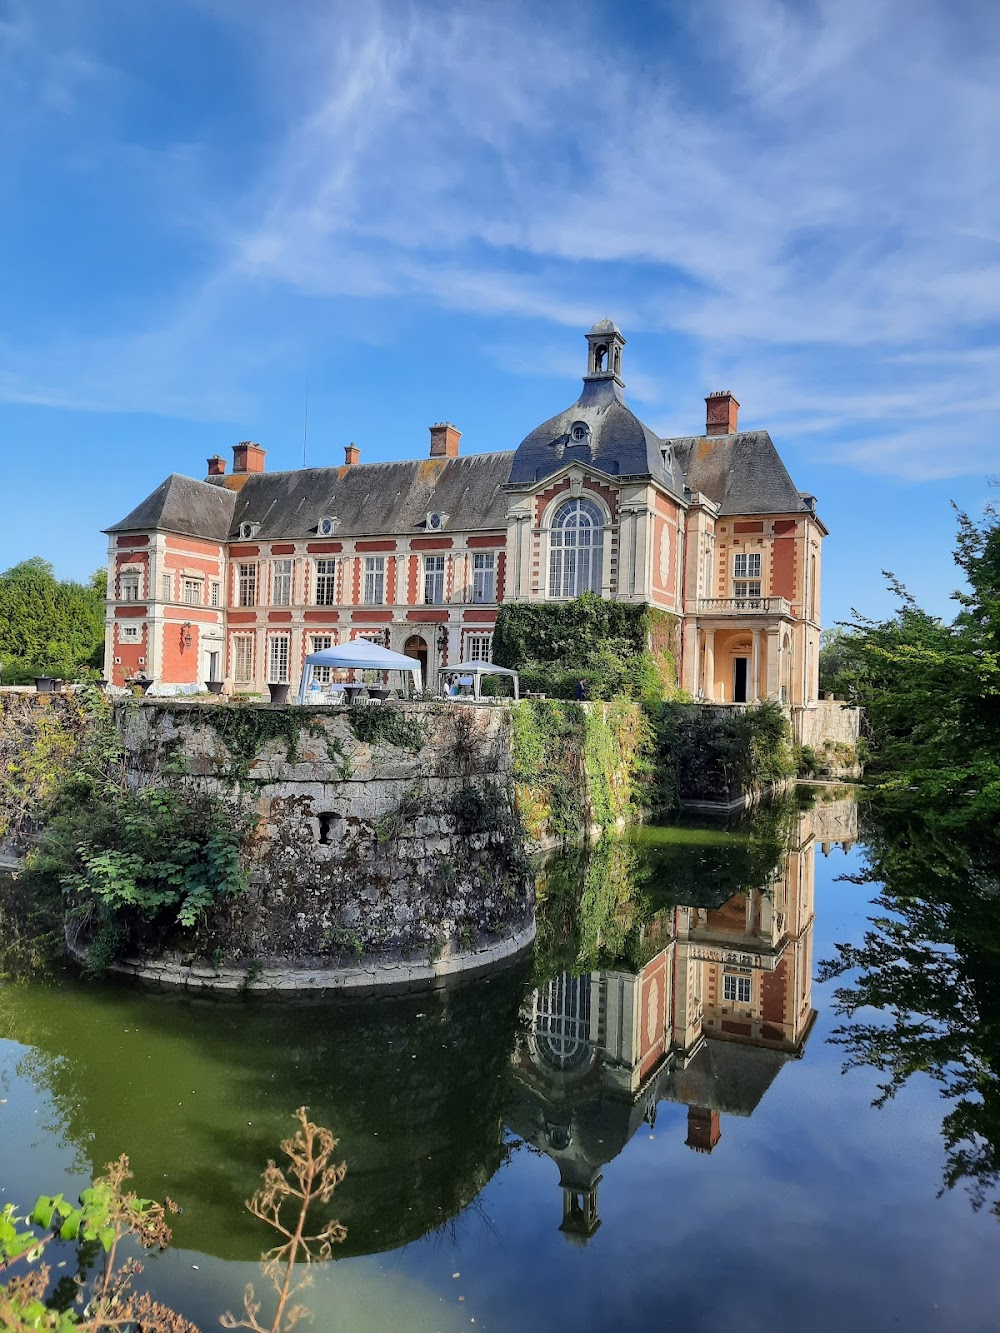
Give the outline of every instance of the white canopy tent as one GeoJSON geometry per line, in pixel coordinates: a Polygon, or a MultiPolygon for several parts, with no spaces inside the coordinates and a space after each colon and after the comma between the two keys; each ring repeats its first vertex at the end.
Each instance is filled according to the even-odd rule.
{"type": "Polygon", "coordinates": [[[439,680],[454,675],[472,677],[474,697],[478,699],[481,697],[481,677],[492,675],[509,677],[513,679],[514,696],[515,700],[519,699],[519,676],[516,671],[483,661],[474,661],[460,663],[439,669],[439,680]]]}
{"type": "Polygon", "coordinates": [[[412,675],[415,690],[422,690],[421,665],[416,659],[391,651],[365,639],[356,639],[346,643],[317,651],[306,656],[298,697],[300,703],[304,703],[315,666],[349,670],[394,671],[412,675]]]}

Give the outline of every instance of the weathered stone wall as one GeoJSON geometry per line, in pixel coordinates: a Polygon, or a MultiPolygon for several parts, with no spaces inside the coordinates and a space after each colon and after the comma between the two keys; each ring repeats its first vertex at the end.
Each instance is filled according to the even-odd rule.
{"type": "Polygon", "coordinates": [[[838,700],[820,700],[815,704],[794,711],[793,724],[797,742],[814,750],[822,765],[822,770],[825,775],[841,778],[858,778],[862,771],[858,745],[861,725],[861,709],[838,700]]]}
{"type": "MultiPolygon", "coordinates": [[[[533,885],[515,822],[506,709],[486,706],[404,705],[378,707],[378,719],[363,729],[358,709],[280,710],[288,725],[257,748],[252,740],[254,718],[277,713],[266,704],[240,707],[241,728],[232,730],[233,706],[147,700],[115,707],[137,782],[155,781],[164,768],[181,769],[183,781],[220,794],[238,790],[259,821],[250,851],[250,894],[215,910],[197,929],[171,941],[162,965],[169,971],[212,958],[221,985],[227,965],[252,966],[273,974],[294,968],[315,977],[331,966],[358,973],[354,980],[364,985],[366,972],[396,969],[400,981],[466,968],[531,942],[534,918],[533,885]]],[[[270,984],[284,987],[295,980],[271,975],[270,984]]],[[[188,980],[198,985],[202,968],[188,980]]]]}

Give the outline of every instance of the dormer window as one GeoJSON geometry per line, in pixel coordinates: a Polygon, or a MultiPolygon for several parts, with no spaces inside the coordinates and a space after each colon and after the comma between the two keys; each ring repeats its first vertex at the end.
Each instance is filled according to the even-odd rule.
{"type": "Polygon", "coordinates": [[[250,522],[242,522],[239,527],[239,536],[241,540],[250,540],[256,536],[260,527],[260,523],[250,522]]]}
{"type": "Polygon", "coordinates": [[[570,435],[574,443],[584,443],[588,441],[590,433],[589,427],[585,422],[577,421],[571,426],[570,435]]]}
{"type": "Polygon", "coordinates": [[[440,531],[445,525],[448,515],[438,512],[428,512],[425,518],[425,526],[428,531],[440,531]]]}
{"type": "Polygon", "coordinates": [[[321,518],[317,526],[318,535],[325,537],[332,536],[336,531],[339,521],[336,516],[328,515],[321,518]]]}

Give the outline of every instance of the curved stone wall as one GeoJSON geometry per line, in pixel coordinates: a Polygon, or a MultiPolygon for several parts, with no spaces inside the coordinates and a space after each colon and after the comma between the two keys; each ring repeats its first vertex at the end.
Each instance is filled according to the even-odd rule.
{"type": "Polygon", "coordinates": [[[117,705],[117,716],[131,759],[131,779],[140,785],[163,780],[165,770],[182,773],[181,781],[221,793],[236,793],[250,804],[259,820],[250,853],[250,892],[213,911],[195,930],[175,932],[158,958],[126,963],[125,968],[165,984],[224,989],[364,989],[417,984],[494,965],[529,945],[534,935],[534,890],[523,840],[514,815],[508,716],[503,706],[443,704],[383,705],[366,709],[312,709],[147,700],[117,705]]]}

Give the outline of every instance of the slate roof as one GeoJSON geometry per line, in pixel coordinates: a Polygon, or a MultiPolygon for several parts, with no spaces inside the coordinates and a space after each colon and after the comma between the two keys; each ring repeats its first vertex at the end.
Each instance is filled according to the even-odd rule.
{"type": "Polygon", "coordinates": [[[665,466],[662,451],[666,444],[638,419],[625,403],[621,388],[612,376],[586,380],[580,397],[575,404],[533,430],[522,442],[514,455],[508,484],[515,487],[531,485],[576,460],[612,477],[651,476],[679,495],[685,482],[675,459],[665,466]],[[587,438],[577,443],[572,437],[572,427],[579,422],[588,428],[587,438]]]}
{"type": "Polygon", "coordinates": [[[767,431],[753,431],[715,436],[691,436],[672,439],[668,441],[684,473],[685,481],[692,491],[700,491],[720,506],[720,513],[726,515],[793,513],[809,512],[808,507],[789,475],[767,431]]]}
{"type": "Polygon", "coordinates": [[[514,455],[507,451],[452,458],[399,461],[213,478],[206,485],[235,500],[228,533],[235,538],[243,522],[259,523],[261,539],[291,539],[315,535],[321,518],[329,515],[339,519],[334,537],[364,537],[425,531],[428,512],[448,515],[442,532],[453,528],[464,531],[505,529],[507,502],[502,490],[514,455]],[[240,482],[238,492],[225,489],[236,480],[240,482]]]}
{"type": "Polygon", "coordinates": [[[232,492],[222,491],[206,482],[173,473],[135,509],[120,522],[104,530],[108,533],[157,530],[222,542],[227,541],[232,525],[232,518],[236,497],[232,492]]]}
{"type": "Polygon", "coordinates": [[[661,1088],[660,1095],[667,1100],[746,1117],[751,1115],[784,1065],[795,1056],[783,1051],[729,1041],[709,1039],[703,1045],[686,1069],[672,1068],[661,1088]]]}

